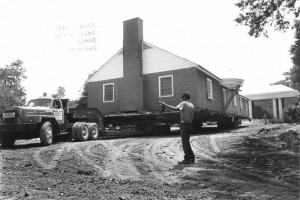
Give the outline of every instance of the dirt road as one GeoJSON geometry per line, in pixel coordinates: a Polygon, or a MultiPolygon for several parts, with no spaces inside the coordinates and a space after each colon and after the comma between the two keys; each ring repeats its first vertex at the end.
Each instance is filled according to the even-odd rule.
{"type": "Polygon", "coordinates": [[[298,137],[300,133],[300,125],[275,125],[247,124],[240,128],[226,132],[213,129],[206,129],[200,134],[191,136],[191,144],[196,156],[196,163],[189,165],[177,165],[178,161],[182,160],[183,154],[179,134],[161,136],[90,141],[86,142],[64,142],[45,147],[40,146],[39,140],[17,141],[14,149],[0,149],[0,199],[299,199],[299,151],[292,148],[286,141],[277,139],[282,133],[289,132],[298,137]]]}

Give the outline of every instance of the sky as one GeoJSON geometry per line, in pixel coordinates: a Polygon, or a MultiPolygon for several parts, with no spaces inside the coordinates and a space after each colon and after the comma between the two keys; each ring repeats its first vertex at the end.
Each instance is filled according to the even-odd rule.
{"type": "Polygon", "coordinates": [[[143,19],[144,35],[144,41],[161,48],[200,65],[220,78],[239,78],[245,80],[241,92],[246,94],[256,92],[270,84],[285,78],[282,74],[287,71],[293,66],[289,52],[290,47],[294,42],[294,34],[292,30],[285,33],[269,30],[269,38],[262,37],[256,38],[248,36],[248,27],[238,25],[233,21],[239,14],[238,8],[234,5],[238,0],[217,0],[213,1],[201,0],[105,0],[1,0],[0,5],[0,67],[8,65],[19,58],[24,62],[23,66],[26,70],[27,79],[22,83],[26,90],[28,100],[39,97],[46,93],[50,95],[56,93],[58,87],[65,87],[67,98],[74,100],[79,98],[84,84],[89,74],[98,69],[116,53],[122,47],[123,37],[123,21],[137,17],[143,19]]]}

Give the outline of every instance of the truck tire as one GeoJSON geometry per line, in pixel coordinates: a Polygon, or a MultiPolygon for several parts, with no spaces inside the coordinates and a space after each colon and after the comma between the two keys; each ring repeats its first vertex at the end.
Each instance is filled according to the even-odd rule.
{"type": "Polygon", "coordinates": [[[0,139],[1,146],[2,148],[6,148],[13,147],[16,139],[15,138],[6,136],[7,137],[1,136],[0,139]]]}
{"type": "Polygon", "coordinates": [[[77,123],[73,124],[72,129],[72,141],[76,142],[77,140],[78,142],[77,133],[77,126],[79,122],[75,122],[77,123]]]}
{"type": "Polygon", "coordinates": [[[52,144],[53,142],[53,127],[51,123],[52,122],[47,121],[43,123],[40,129],[40,136],[41,144],[44,146],[48,146],[52,144]]]}
{"type": "Polygon", "coordinates": [[[87,124],[88,128],[88,131],[89,135],[88,139],[91,140],[96,140],[98,138],[99,132],[98,125],[95,123],[89,123],[87,124]]]}
{"type": "Polygon", "coordinates": [[[85,141],[87,141],[89,137],[88,127],[86,123],[84,122],[78,122],[77,128],[76,129],[77,137],[80,142],[85,141]]]}

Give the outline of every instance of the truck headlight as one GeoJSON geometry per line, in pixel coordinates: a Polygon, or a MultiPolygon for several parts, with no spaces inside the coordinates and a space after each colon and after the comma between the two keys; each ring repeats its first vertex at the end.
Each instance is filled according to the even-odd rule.
{"type": "Polygon", "coordinates": [[[30,117],[29,120],[30,123],[33,123],[34,122],[34,118],[32,117],[30,117]]]}

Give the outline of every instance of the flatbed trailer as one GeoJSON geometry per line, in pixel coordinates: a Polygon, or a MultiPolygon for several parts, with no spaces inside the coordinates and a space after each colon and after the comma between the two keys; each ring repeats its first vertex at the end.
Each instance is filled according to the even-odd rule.
{"type": "MultiPolygon", "coordinates": [[[[178,111],[167,112],[159,111],[146,111],[148,112],[124,113],[117,113],[104,115],[103,118],[104,130],[108,132],[110,130],[122,130],[126,132],[130,130],[135,131],[143,131],[149,134],[158,134],[170,132],[170,127],[176,124],[180,124],[180,112],[178,111]]],[[[223,112],[212,111],[207,109],[196,109],[194,116],[193,127],[195,132],[199,132],[204,123],[210,121],[217,123],[218,128],[222,129],[231,128],[237,128],[241,123],[242,119],[249,119],[241,115],[231,114],[223,112]]]]}

